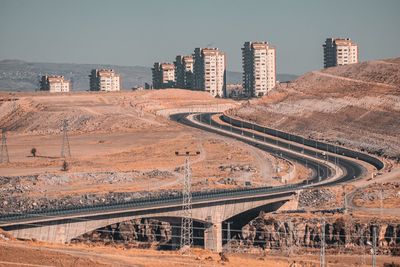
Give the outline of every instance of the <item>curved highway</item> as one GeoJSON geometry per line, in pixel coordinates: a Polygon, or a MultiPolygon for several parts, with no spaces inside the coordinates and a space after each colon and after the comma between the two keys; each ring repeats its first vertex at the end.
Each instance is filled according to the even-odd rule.
{"type": "MultiPolygon", "coordinates": [[[[176,121],[187,126],[193,127],[210,132],[233,138],[254,146],[260,149],[272,154],[277,153],[281,157],[286,159],[290,161],[296,161],[306,166],[312,170],[312,175],[310,178],[310,182],[317,182],[320,180],[324,180],[328,178],[332,175],[333,170],[327,165],[320,162],[316,160],[308,159],[299,156],[294,153],[289,152],[285,150],[281,150],[267,145],[252,141],[245,137],[252,137],[253,133],[248,132],[250,131],[243,130],[243,137],[239,137],[231,134],[227,132],[222,132],[218,129],[230,130],[229,126],[220,124],[210,118],[215,113],[203,114],[195,115],[195,120],[205,123],[201,125],[195,123],[187,118],[188,113],[181,113],[179,114],[175,114],[170,116],[171,119],[176,121]],[[210,126],[216,129],[213,129],[208,126],[210,126]]],[[[237,134],[241,134],[241,129],[235,129],[232,131],[237,134]]],[[[260,136],[255,135],[255,139],[262,140],[260,136]]]]}
{"type": "Polygon", "coordinates": [[[380,160],[368,154],[356,151],[339,146],[318,141],[307,138],[297,135],[270,128],[236,118],[234,118],[224,114],[223,114],[218,117],[223,121],[237,127],[246,128],[272,136],[278,137],[282,139],[301,144],[305,146],[312,147],[324,151],[339,155],[361,160],[373,166],[378,170],[384,169],[384,163],[380,160]]]}
{"type": "MultiPolygon", "coordinates": [[[[278,155],[290,161],[295,161],[303,165],[308,168],[312,169],[313,173],[312,177],[310,177],[310,181],[314,183],[319,181],[320,176],[322,181],[332,176],[334,170],[326,164],[321,163],[321,160],[328,161],[337,165],[341,168],[344,174],[340,178],[333,181],[325,182],[324,185],[330,185],[358,178],[366,171],[363,166],[356,162],[342,157],[338,158],[328,154],[323,151],[316,151],[303,146],[295,145],[284,140],[280,140],[259,134],[255,131],[251,131],[245,128],[240,128],[230,125],[223,124],[216,121],[210,117],[216,113],[210,113],[198,114],[194,116],[194,119],[205,124],[203,125],[197,124],[187,118],[188,113],[171,115],[171,119],[186,125],[211,132],[230,137],[235,139],[257,147],[269,153],[278,155]],[[316,159],[314,160],[301,156],[301,154],[307,155],[316,159]],[[287,152],[288,149],[298,153],[287,152]],[[220,129],[225,130],[225,132],[218,131],[220,129]],[[264,143],[261,145],[258,143],[260,142],[264,143]],[[241,138],[238,134],[242,136],[241,138]]],[[[299,186],[304,185],[306,181],[301,184],[296,184],[299,186]]]]}
{"type": "MultiPolygon", "coordinates": [[[[323,185],[330,185],[351,180],[360,177],[365,170],[362,166],[353,160],[346,159],[342,157],[337,162],[334,156],[324,158],[324,154],[320,152],[296,145],[290,144],[286,141],[278,140],[251,131],[220,123],[212,119],[213,113],[196,114],[194,117],[197,123],[187,118],[189,114],[186,113],[175,114],[170,116],[171,119],[188,126],[234,138],[241,141],[259,148],[270,153],[278,153],[278,155],[291,161],[296,161],[313,170],[312,176],[309,181],[316,183],[311,186],[319,186],[319,181],[326,180],[323,185]],[[337,164],[342,169],[343,174],[339,179],[329,180],[335,172],[329,165],[321,162],[321,159],[337,164]],[[227,130],[223,132],[218,129],[227,130]]],[[[161,196],[156,198],[146,199],[137,199],[129,202],[97,205],[81,207],[71,207],[60,209],[32,211],[28,213],[4,215],[0,216],[0,227],[12,225],[17,225],[18,223],[55,220],[59,217],[67,217],[76,218],[80,216],[88,216],[93,213],[106,212],[123,212],[127,210],[146,208],[156,208],[162,206],[178,206],[182,204],[182,195],[178,193],[174,195],[161,196]]],[[[310,186],[303,183],[272,187],[247,188],[243,188],[231,190],[212,190],[204,192],[193,192],[193,206],[197,203],[212,202],[238,198],[248,198],[249,200],[253,197],[280,194],[290,194],[300,189],[310,186]]]]}

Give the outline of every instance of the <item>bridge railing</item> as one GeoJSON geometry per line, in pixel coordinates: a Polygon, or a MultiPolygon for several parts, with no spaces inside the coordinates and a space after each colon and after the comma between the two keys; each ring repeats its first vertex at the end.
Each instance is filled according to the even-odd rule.
{"type": "Polygon", "coordinates": [[[258,124],[249,122],[244,120],[240,120],[234,117],[229,116],[223,113],[220,117],[224,122],[229,123],[237,127],[241,127],[249,129],[253,129],[259,132],[265,133],[272,136],[276,136],[283,139],[305,145],[311,147],[330,152],[336,154],[346,156],[352,158],[358,159],[368,163],[372,165],[380,171],[384,167],[384,163],[380,160],[375,157],[371,156],[367,154],[349,149],[339,146],[315,140],[301,136],[289,133],[279,130],[262,126],[258,124]]]}
{"type": "MultiPolygon", "coordinates": [[[[26,213],[21,213],[7,214],[0,216],[0,223],[5,222],[28,219],[43,216],[52,216],[76,214],[80,213],[128,208],[143,207],[151,207],[163,204],[181,204],[182,196],[180,192],[173,196],[169,196],[141,199],[137,199],[129,201],[117,203],[102,204],[83,206],[76,206],[47,210],[37,210],[26,213]]],[[[290,191],[294,189],[298,189],[302,184],[295,184],[290,185],[271,187],[248,188],[228,189],[218,189],[214,190],[193,192],[192,195],[193,203],[199,202],[205,200],[218,200],[230,197],[253,196],[269,193],[282,192],[290,191]]]]}

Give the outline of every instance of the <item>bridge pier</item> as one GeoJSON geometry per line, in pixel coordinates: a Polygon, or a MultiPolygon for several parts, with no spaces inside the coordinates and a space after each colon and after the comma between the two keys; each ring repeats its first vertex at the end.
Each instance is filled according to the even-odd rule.
{"type": "Polygon", "coordinates": [[[217,216],[213,217],[209,216],[205,225],[204,236],[204,245],[205,249],[209,249],[209,250],[217,252],[221,252],[222,250],[222,221],[219,216],[217,216]]]}

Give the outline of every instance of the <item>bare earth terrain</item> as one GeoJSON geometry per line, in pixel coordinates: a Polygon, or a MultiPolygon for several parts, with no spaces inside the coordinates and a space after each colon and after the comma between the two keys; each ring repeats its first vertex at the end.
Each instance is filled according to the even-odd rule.
{"type": "Polygon", "coordinates": [[[234,101],[211,98],[207,93],[170,89],[168,90],[108,93],[74,93],[62,95],[35,93],[1,93],[0,98],[0,128],[7,128],[7,141],[10,160],[9,164],[0,164],[0,193],[0,212],[4,213],[28,210],[47,206],[49,201],[53,201],[52,206],[57,205],[54,201],[59,200],[59,205],[81,205],[139,197],[149,193],[156,194],[161,190],[180,190],[182,183],[184,158],[175,156],[175,151],[198,151],[202,154],[191,159],[194,190],[236,187],[244,186],[245,182],[249,181],[254,185],[280,185],[280,181],[271,177],[287,174],[283,171],[290,169],[289,163],[276,158],[253,147],[233,140],[186,127],[168,119],[168,114],[172,112],[187,112],[195,110],[221,110],[239,105],[234,101]],[[61,156],[62,138],[62,124],[64,119],[68,120],[68,134],[72,157],[67,159],[68,171],[61,171],[63,160],[61,156]],[[280,166],[281,173],[275,173],[273,166],[280,166]],[[31,148],[36,148],[36,156],[31,155],[31,148]]]}
{"type": "MultiPolygon", "coordinates": [[[[228,261],[217,254],[195,248],[192,256],[183,256],[177,251],[159,251],[152,249],[139,249],[131,243],[96,243],[91,241],[65,245],[48,244],[35,241],[18,241],[0,231],[0,266],[244,266],[319,266],[318,245],[319,240],[318,225],[322,215],[321,210],[347,208],[349,213],[344,212],[325,217],[332,232],[327,258],[328,266],[358,266],[371,264],[370,253],[354,254],[350,250],[338,257],[334,245],[338,244],[364,251],[359,240],[353,240],[353,236],[370,235],[370,225],[382,221],[379,234],[380,250],[377,266],[383,266],[384,262],[398,262],[395,235],[400,229],[400,170],[397,162],[400,157],[400,58],[363,63],[311,72],[288,84],[281,84],[270,95],[244,103],[212,98],[206,93],[176,89],[110,93],[76,93],[56,95],[37,93],[0,93],[0,128],[7,128],[7,140],[10,162],[0,164],[0,213],[22,212],[36,209],[124,201],[149,195],[170,194],[182,187],[184,157],[175,157],[175,151],[201,151],[200,155],[191,158],[194,190],[241,187],[250,180],[253,186],[268,185],[280,185],[279,177],[295,169],[293,183],[303,179],[309,171],[295,163],[286,161],[234,140],[183,126],[168,119],[168,115],[174,112],[223,111],[228,109],[230,114],[274,128],[368,152],[385,159],[386,167],[372,179],[370,172],[362,179],[345,186],[330,187],[301,191],[285,209],[302,210],[299,214],[289,214],[279,210],[277,215],[261,214],[236,232],[235,241],[239,250],[227,255],[228,261]],[[291,255],[284,245],[288,233],[279,232],[287,226],[288,219],[293,220],[300,233],[310,233],[304,238],[297,236],[298,246],[297,256],[291,255]],[[68,171],[61,171],[62,122],[68,120],[68,134],[72,157],[67,159],[68,171]],[[31,155],[32,147],[37,149],[36,156],[31,155]],[[358,224],[357,228],[352,226],[355,220],[358,224]],[[341,233],[349,238],[340,238],[341,233]]],[[[151,244],[146,232],[141,243],[151,244]]]]}
{"type": "MultiPolygon", "coordinates": [[[[319,255],[291,256],[290,258],[286,256],[251,254],[227,254],[224,262],[218,254],[194,248],[192,256],[183,256],[178,252],[159,251],[138,249],[126,249],[121,246],[108,247],[98,246],[74,245],[60,245],[31,242],[8,241],[6,242],[0,241],[0,266],[89,266],[128,266],[132,267],[141,266],[159,267],[170,266],[223,266],[240,267],[244,265],[258,267],[287,267],[294,263],[298,264],[293,266],[315,267],[319,266],[319,255]]],[[[339,260],[336,255],[331,256],[327,255],[327,263],[331,266],[335,267],[350,266],[359,266],[364,262],[369,265],[371,264],[371,257],[366,256],[365,259],[359,256],[345,255],[341,255],[339,260]]],[[[400,263],[398,259],[393,260],[387,256],[380,256],[377,260],[378,266],[383,266],[383,263],[400,263]]]]}
{"type": "Polygon", "coordinates": [[[400,90],[400,58],[386,60],[374,61],[332,68],[308,73],[288,84],[282,84],[273,92],[269,95],[257,100],[253,100],[232,112],[239,116],[271,127],[330,142],[368,151],[375,154],[398,158],[400,149],[400,90]]]}

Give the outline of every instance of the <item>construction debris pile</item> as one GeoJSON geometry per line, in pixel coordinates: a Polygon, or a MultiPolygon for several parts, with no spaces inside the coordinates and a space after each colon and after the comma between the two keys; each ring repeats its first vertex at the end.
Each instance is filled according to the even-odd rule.
{"type": "Polygon", "coordinates": [[[7,196],[5,195],[16,194],[21,194],[31,190],[34,185],[36,185],[38,176],[36,175],[31,175],[27,176],[7,177],[4,177],[0,176],[0,198],[7,196]]]}
{"type": "Polygon", "coordinates": [[[336,206],[337,202],[337,198],[335,194],[329,189],[312,189],[310,190],[304,190],[300,193],[299,198],[299,205],[298,203],[299,208],[322,208],[327,207],[331,208],[336,206]]]}
{"type": "Polygon", "coordinates": [[[235,164],[237,165],[220,165],[219,168],[220,171],[233,172],[241,171],[250,172],[256,172],[256,168],[252,167],[254,166],[246,165],[241,165],[235,164]]]}
{"type": "Polygon", "coordinates": [[[155,170],[146,171],[142,172],[140,171],[116,172],[84,172],[76,173],[54,174],[44,174],[36,175],[18,176],[8,177],[0,176],[0,196],[3,196],[7,194],[11,194],[24,193],[37,190],[33,187],[41,185],[40,192],[44,193],[46,192],[45,187],[50,186],[54,186],[67,185],[76,181],[84,182],[86,184],[94,184],[98,185],[103,184],[108,184],[132,182],[142,178],[156,178],[160,177],[165,178],[170,178],[175,176],[172,172],[155,169],[155,170]]]}
{"type": "Polygon", "coordinates": [[[264,214],[258,217],[243,227],[241,233],[236,236],[236,240],[232,245],[238,249],[242,248],[257,247],[268,250],[278,250],[302,248],[302,252],[306,248],[320,248],[321,245],[323,221],[325,224],[325,243],[327,249],[358,252],[370,250],[373,243],[373,228],[376,227],[376,239],[377,249],[380,254],[400,255],[400,221],[383,221],[352,218],[343,216],[333,216],[322,219],[311,219],[304,216],[292,216],[289,218],[286,216],[276,216],[264,214]]]}

